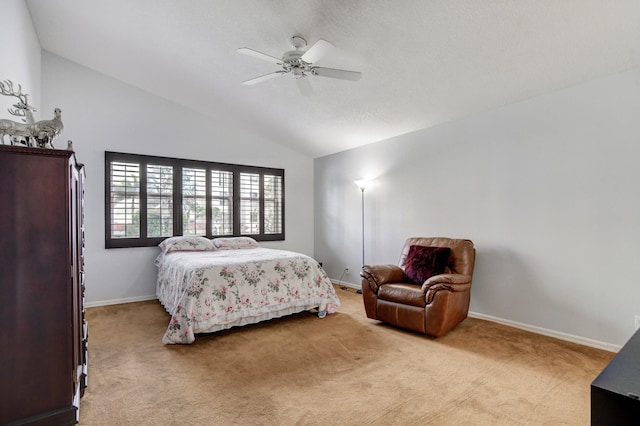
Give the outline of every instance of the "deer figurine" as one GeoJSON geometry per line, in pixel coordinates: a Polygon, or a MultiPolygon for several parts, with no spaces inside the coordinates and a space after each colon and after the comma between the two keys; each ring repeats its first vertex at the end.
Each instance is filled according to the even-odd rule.
{"type": "Polygon", "coordinates": [[[53,140],[63,131],[63,124],[61,120],[61,111],[58,107],[54,111],[54,118],[50,120],[35,121],[32,113],[37,110],[28,104],[28,95],[22,93],[22,87],[18,84],[18,90],[14,90],[13,83],[9,80],[0,83],[0,94],[10,96],[17,97],[19,101],[13,105],[15,109],[8,108],[9,113],[15,116],[24,117],[22,123],[4,119],[0,119],[0,142],[4,144],[5,136],[9,136],[12,144],[24,144],[28,146],[34,146],[48,148],[53,148],[53,140]]]}
{"type": "Polygon", "coordinates": [[[35,146],[35,142],[31,137],[28,125],[33,125],[35,121],[32,113],[37,110],[28,103],[28,94],[23,94],[21,85],[18,85],[18,90],[15,90],[13,84],[10,80],[6,80],[0,83],[0,94],[18,98],[18,102],[12,106],[16,109],[8,108],[9,113],[15,116],[23,117],[23,123],[16,122],[4,119],[0,120],[0,142],[4,143],[4,136],[9,134],[12,144],[24,144],[30,146],[35,146]]]}
{"type": "Polygon", "coordinates": [[[0,94],[10,96],[18,97],[18,103],[12,105],[15,109],[8,108],[9,113],[15,116],[23,117],[22,122],[29,124],[34,124],[35,121],[32,113],[37,111],[34,107],[28,104],[28,94],[23,94],[21,85],[19,85],[19,91],[14,91],[13,84],[9,79],[0,83],[0,94]]]}

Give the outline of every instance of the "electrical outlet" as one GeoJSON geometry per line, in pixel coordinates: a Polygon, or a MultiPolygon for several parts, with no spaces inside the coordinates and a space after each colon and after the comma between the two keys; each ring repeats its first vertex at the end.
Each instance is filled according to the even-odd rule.
{"type": "Polygon", "coordinates": [[[350,270],[349,266],[345,266],[345,270],[344,268],[345,274],[349,274],[350,270]]]}
{"type": "Polygon", "coordinates": [[[635,318],[635,330],[636,330],[640,329],[640,315],[635,315],[634,320],[635,318]]]}

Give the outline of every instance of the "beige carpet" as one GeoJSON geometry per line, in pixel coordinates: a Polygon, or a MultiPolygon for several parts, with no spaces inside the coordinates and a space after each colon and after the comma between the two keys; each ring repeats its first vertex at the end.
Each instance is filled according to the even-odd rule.
{"type": "Polygon", "coordinates": [[[158,302],[144,302],[87,309],[89,336],[89,387],[81,401],[80,425],[326,425],[376,424],[383,425],[588,425],[590,418],[590,383],[613,357],[611,353],[557,340],[477,319],[467,319],[447,335],[434,339],[381,324],[365,317],[361,297],[352,290],[337,290],[343,304],[337,313],[322,320],[308,312],[260,324],[197,337],[193,345],[165,346],[160,341],[170,318],[158,302]]]}

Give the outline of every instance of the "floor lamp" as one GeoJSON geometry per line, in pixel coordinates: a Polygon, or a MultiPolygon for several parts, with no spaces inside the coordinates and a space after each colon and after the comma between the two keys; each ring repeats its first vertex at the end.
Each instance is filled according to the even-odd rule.
{"type": "Polygon", "coordinates": [[[364,193],[366,188],[369,183],[367,179],[355,180],[356,185],[360,188],[362,195],[362,205],[361,209],[362,215],[362,265],[366,264],[365,263],[365,214],[364,193]]]}

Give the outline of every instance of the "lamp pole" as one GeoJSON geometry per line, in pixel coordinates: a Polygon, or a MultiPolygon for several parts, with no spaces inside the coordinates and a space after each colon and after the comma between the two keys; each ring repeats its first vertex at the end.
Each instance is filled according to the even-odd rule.
{"type": "Polygon", "coordinates": [[[362,214],[362,234],[361,232],[362,238],[362,266],[364,266],[365,262],[365,215],[364,208],[365,210],[364,198],[365,186],[363,186],[359,189],[361,189],[362,201],[362,206],[361,210],[362,214]]]}
{"type": "Polygon", "coordinates": [[[365,263],[365,212],[364,193],[366,188],[369,183],[367,179],[355,180],[356,185],[360,188],[361,192],[361,210],[362,218],[361,216],[362,228],[362,265],[366,264],[365,263]]]}

